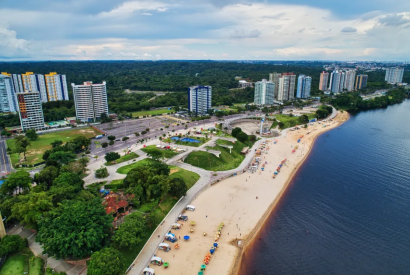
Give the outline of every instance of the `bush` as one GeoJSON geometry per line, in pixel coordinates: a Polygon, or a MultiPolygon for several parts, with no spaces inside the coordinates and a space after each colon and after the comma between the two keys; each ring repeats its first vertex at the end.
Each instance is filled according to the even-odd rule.
{"type": "Polygon", "coordinates": [[[106,167],[102,167],[98,169],[95,172],[95,174],[96,178],[105,178],[109,176],[109,175],[108,171],[106,167]]]}
{"type": "Polygon", "coordinates": [[[242,132],[239,132],[236,136],[236,137],[239,141],[244,142],[248,141],[249,139],[247,134],[241,131],[242,132]]]}
{"type": "Polygon", "coordinates": [[[117,250],[109,247],[93,253],[89,264],[87,274],[92,275],[119,275],[124,273],[123,270],[125,268],[125,264],[123,255],[117,250]]]}
{"type": "Polygon", "coordinates": [[[234,138],[235,137],[241,132],[242,132],[241,128],[237,127],[233,129],[231,134],[234,138]]]}
{"type": "Polygon", "coordinates": [[[11,253],[16,252],[22,249],[27,246],[27,239],[23,239],[18,235],[6,235],[1,239],[0,244],[0,255],[2,256],[11,253]]]}
{"type": "Polygon", "coordinates": [[[85,153],[86,154],[90,154],[91,153],[90,150],[86,150],[85,153]]]}

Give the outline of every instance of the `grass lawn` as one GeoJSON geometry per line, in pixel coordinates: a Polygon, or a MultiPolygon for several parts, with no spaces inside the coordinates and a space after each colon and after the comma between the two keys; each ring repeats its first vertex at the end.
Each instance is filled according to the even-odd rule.
{"type": "MultiPolygon", "coordinates": [[[[28,149],[26,153],[27,160],[23,164],[33,164],[38,163],[43,161],[42,156],[45,151],[52,148],[50,144],[56,140],[60,140],[66,142],[75,138],[79,136],[84,136],[88,138],[95,137],[101,133],[90,127],[88,128],[79,129],[43,134],[45,135],[39,135],[38,139],[34,141],[31,141],[31,145],[28,149]]],[[[11,154],[10,158],[13,165],[18,164],[18,154],[11,154]]],[[[15,147],[15,143],[14,139],[8,139],[7,142],[7,146],[12,149],[15,147]]],[[[23,157],[23,154],[20,155],[23,157]]]]}
{"type": "Polygon", "coordinates": [[[156,162],[152,159],[148,158],[142,160],[125,166],[118,168],[116,172],[120,174],[126,174],[131,170],[136,167],[143,165],[147,165],[153,162],[156,162]]]}
{"type": "MultiPolygon", "coordinates": [[[[177,155],[178,155],[178,153],[174,151],[167,149],[162,149],[158,148],[158,150],[159,150],[163,153],[163,157],[168,159],[173,157],[177,155]]],[[[146,147],[141,149],[141,151],[147,152],[147,149],[154,148],[156,148],[156,145],[150,145],[146,147]]]]}
{"type": "Polygon", "coordinates": [[[170,166],[170,173],[171,173],[169,177],[172,179],[175,178],[181,178],[186,184],[188,189],[189,189],[199,180],[200,176],[197,174],[191,171],[175,166],[170,166]]]}
{"type": "Polygon", "coordinates": [[[30,259],[33,255],[29,248],[23,248],[20,252],[9,255],[6,261],[0,271],[0,275],[21,275],[25,274],[34,275],[44,275],[43,268],[44,260],[38,257],[37,257],[32,261],[30,263],[30,259]]]}
{"type": "MultiPolygon", "coordinates": [[[[299,117],[295,116],[284,115],[282,114],[278,114],[274,116],[277,120],[284,123],[284,127],[282,129],[293,127],[296,125],[301,125],[301,123],[299,121],[299,117]]],[[[316,117],[315,114],[312,113],[307,115],[309,119],[309,120],[314,118],[316,117]]]]}
{"type": "Polygon", "coordinates": [[[139,155],[133,152],[130,153],[124,156],[121,156],[118,160],[111,162],[106,162],[104,165],[108,166],[124,162],[134,159],[139,157],[139,155]]]}
{"type": "Polygon", "coordinates": [[[185,162],[197,167],[212,171],[223,171],[233,169],[239,166],[245,157],[245,156],[240,154],[242,149],[247,146],[252,147],[253,143],[246,145],[238,141],[236,143],[232,143],[228,141],[220,141],[227,145],[233,145],[232,153],[231,154],[229,148],[225,148],[220,146],[210,147],[209,149],[221,151],[221,154],[219,158],[212,154],[207,152],[202,152],[202,151],[190,153],[185,160],[185,162]]]}
{"type": "Polygon", "coordinates": [[[138,117],[152,115],[156,115],[169,113],[173,112],[173,110],[163,109],[159,109],[157,110],[152,110],[144,111],[134,112],[132,113],[133,117],[138,117]]]}

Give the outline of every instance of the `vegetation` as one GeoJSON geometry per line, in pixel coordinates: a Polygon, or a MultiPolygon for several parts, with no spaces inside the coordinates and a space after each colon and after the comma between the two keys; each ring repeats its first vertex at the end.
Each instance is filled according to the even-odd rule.
{"type": "Polygon", "coordinates": [[[143,151],[148,154],[148,155],[154,159],[156,158],[158,159],[162,158],[166,158],[168,159],[178,155],[178,153],[174,151],[167,149],[160,149],[155,146],[157,145],[149,145],[144,148],[140,149],[143,151]],[[155,157],[155,158],[153,157],[154,155],[155,157]]]}
{"type": "Polygon", "coordinates": [[[1,186],[0,190],[3,195],[13,195],[14,192],[19,193],[21,192],[19,191],[28,191],[30,187],[32,180],[29,173],[26,171],[18,171],[10,174],[6,180],[1,186]]]}
{"type": "Polygon", "coordinates": [[[122,156],[119,158],[114,162],[107,162],[103,165],[109,166],[110,165],[117,164],[131,160],[139,157],[139,155],[133,152],[127,154],[123,156],[122,156]]]}
{"type": "Polygon", "coordinates": [[[133,112],[132,115],[133,117],[137,117],[152,116],[154,115],[169,114],[174,112],[172,110],[164,109],[159,109],[155,110],[151,110],[145,111],[133,112]]]}
{"type": "Polygon", "coordinates": [[[32,141],[36,140],[38,138],[38,134],[36,133],[35,129],[29,129],[31,130],[27,130],[25,134],[25,136],[31,140],[32,141]]]}
{"type": "Polygon", "coordinates": [[[118,168],[116,172],[120,174],[128,174],[128,172],[137,167],[143,165],[149,165],[153,163],[155,161],[152,159],[147,159],[147,158],[140,161],[118,168]]]}
{"type": "Polygon", "coordinates": [[[1,239],[0,244],[0,256],[4,256],[11,253],[17,252],[21,250],[25,247],[27,246],[27,240],[23,239],[18,235],[6,235],[1,239]]]}
{"type": "Polygon", "coordinates": [[[120,154],[116,152],[108,152],[110,153],[106,153],[105,158],[106,161],[108,162],[112,162],[120,158],[120,154]]]}
{"type": "Polygon", "coordinates": [[[126,248],[130,249],[137,246],[137,245],[142,243],[143,240],[146,235],[146,230],[147,226],[146,221],[142,216],[141,213],[135,212],[124,218],[124,223],[122,223],[116,231],[112,239],[114,246],[118,248],[126,248]]]}
{"type": "MultiPolygon", "coordinates": [[[[276,113],[275,118],[278,122],[279,120],[278,124],[280,129],[284,129],[296,126],[297,125],[305,124],[307,122],[303,122],[307,119],[304,116],[301,120],[301,117],[287,115],[281,114],[277,114],[276,113]]],[[[316,114],[312,113],[314,114],[307,114],[308,120],[313,119],[316,117],[316,114]]]]}
{"type": "Polygon", "coordinates": [[[125,263],[123,258],[120,252],[113,248],[108,247],[103,249],[92,254],[90,262],[88,266],[87,274],[92,275],[119,275],[124,273],[125,263]]]}
{"type": "Polygon", "coordinates": [[[96,178],[105,178],[109,176],[109,175],[108,171],[106,167],[102,167],[98,169],[95,172],[95,174],[96,178]]]}

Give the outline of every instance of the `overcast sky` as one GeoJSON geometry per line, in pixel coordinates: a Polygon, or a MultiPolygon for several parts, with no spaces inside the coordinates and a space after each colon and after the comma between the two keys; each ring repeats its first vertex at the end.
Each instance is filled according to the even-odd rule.
{"type": "Polygon", "coordinates": [[[299,0],[256,1],[238,0],[194,0],[176,1],[164,0],[142,1],[110,0],[0,0],[0,60],[155,60],[173,59],[260,60],[390,60],[404,61],[410,60],[410,0],[346,0],[342,1],[314,0],[305,1],[299,0]]]}

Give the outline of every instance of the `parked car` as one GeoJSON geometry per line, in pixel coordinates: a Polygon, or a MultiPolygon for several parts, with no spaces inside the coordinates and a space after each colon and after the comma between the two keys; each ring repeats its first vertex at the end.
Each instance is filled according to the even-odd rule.
{"type": "Polygon", "coordinates": [[[187,221],[188,220],[188,216],[183,215],[179,215],[178,218],[178,220],[187,221]]]}

